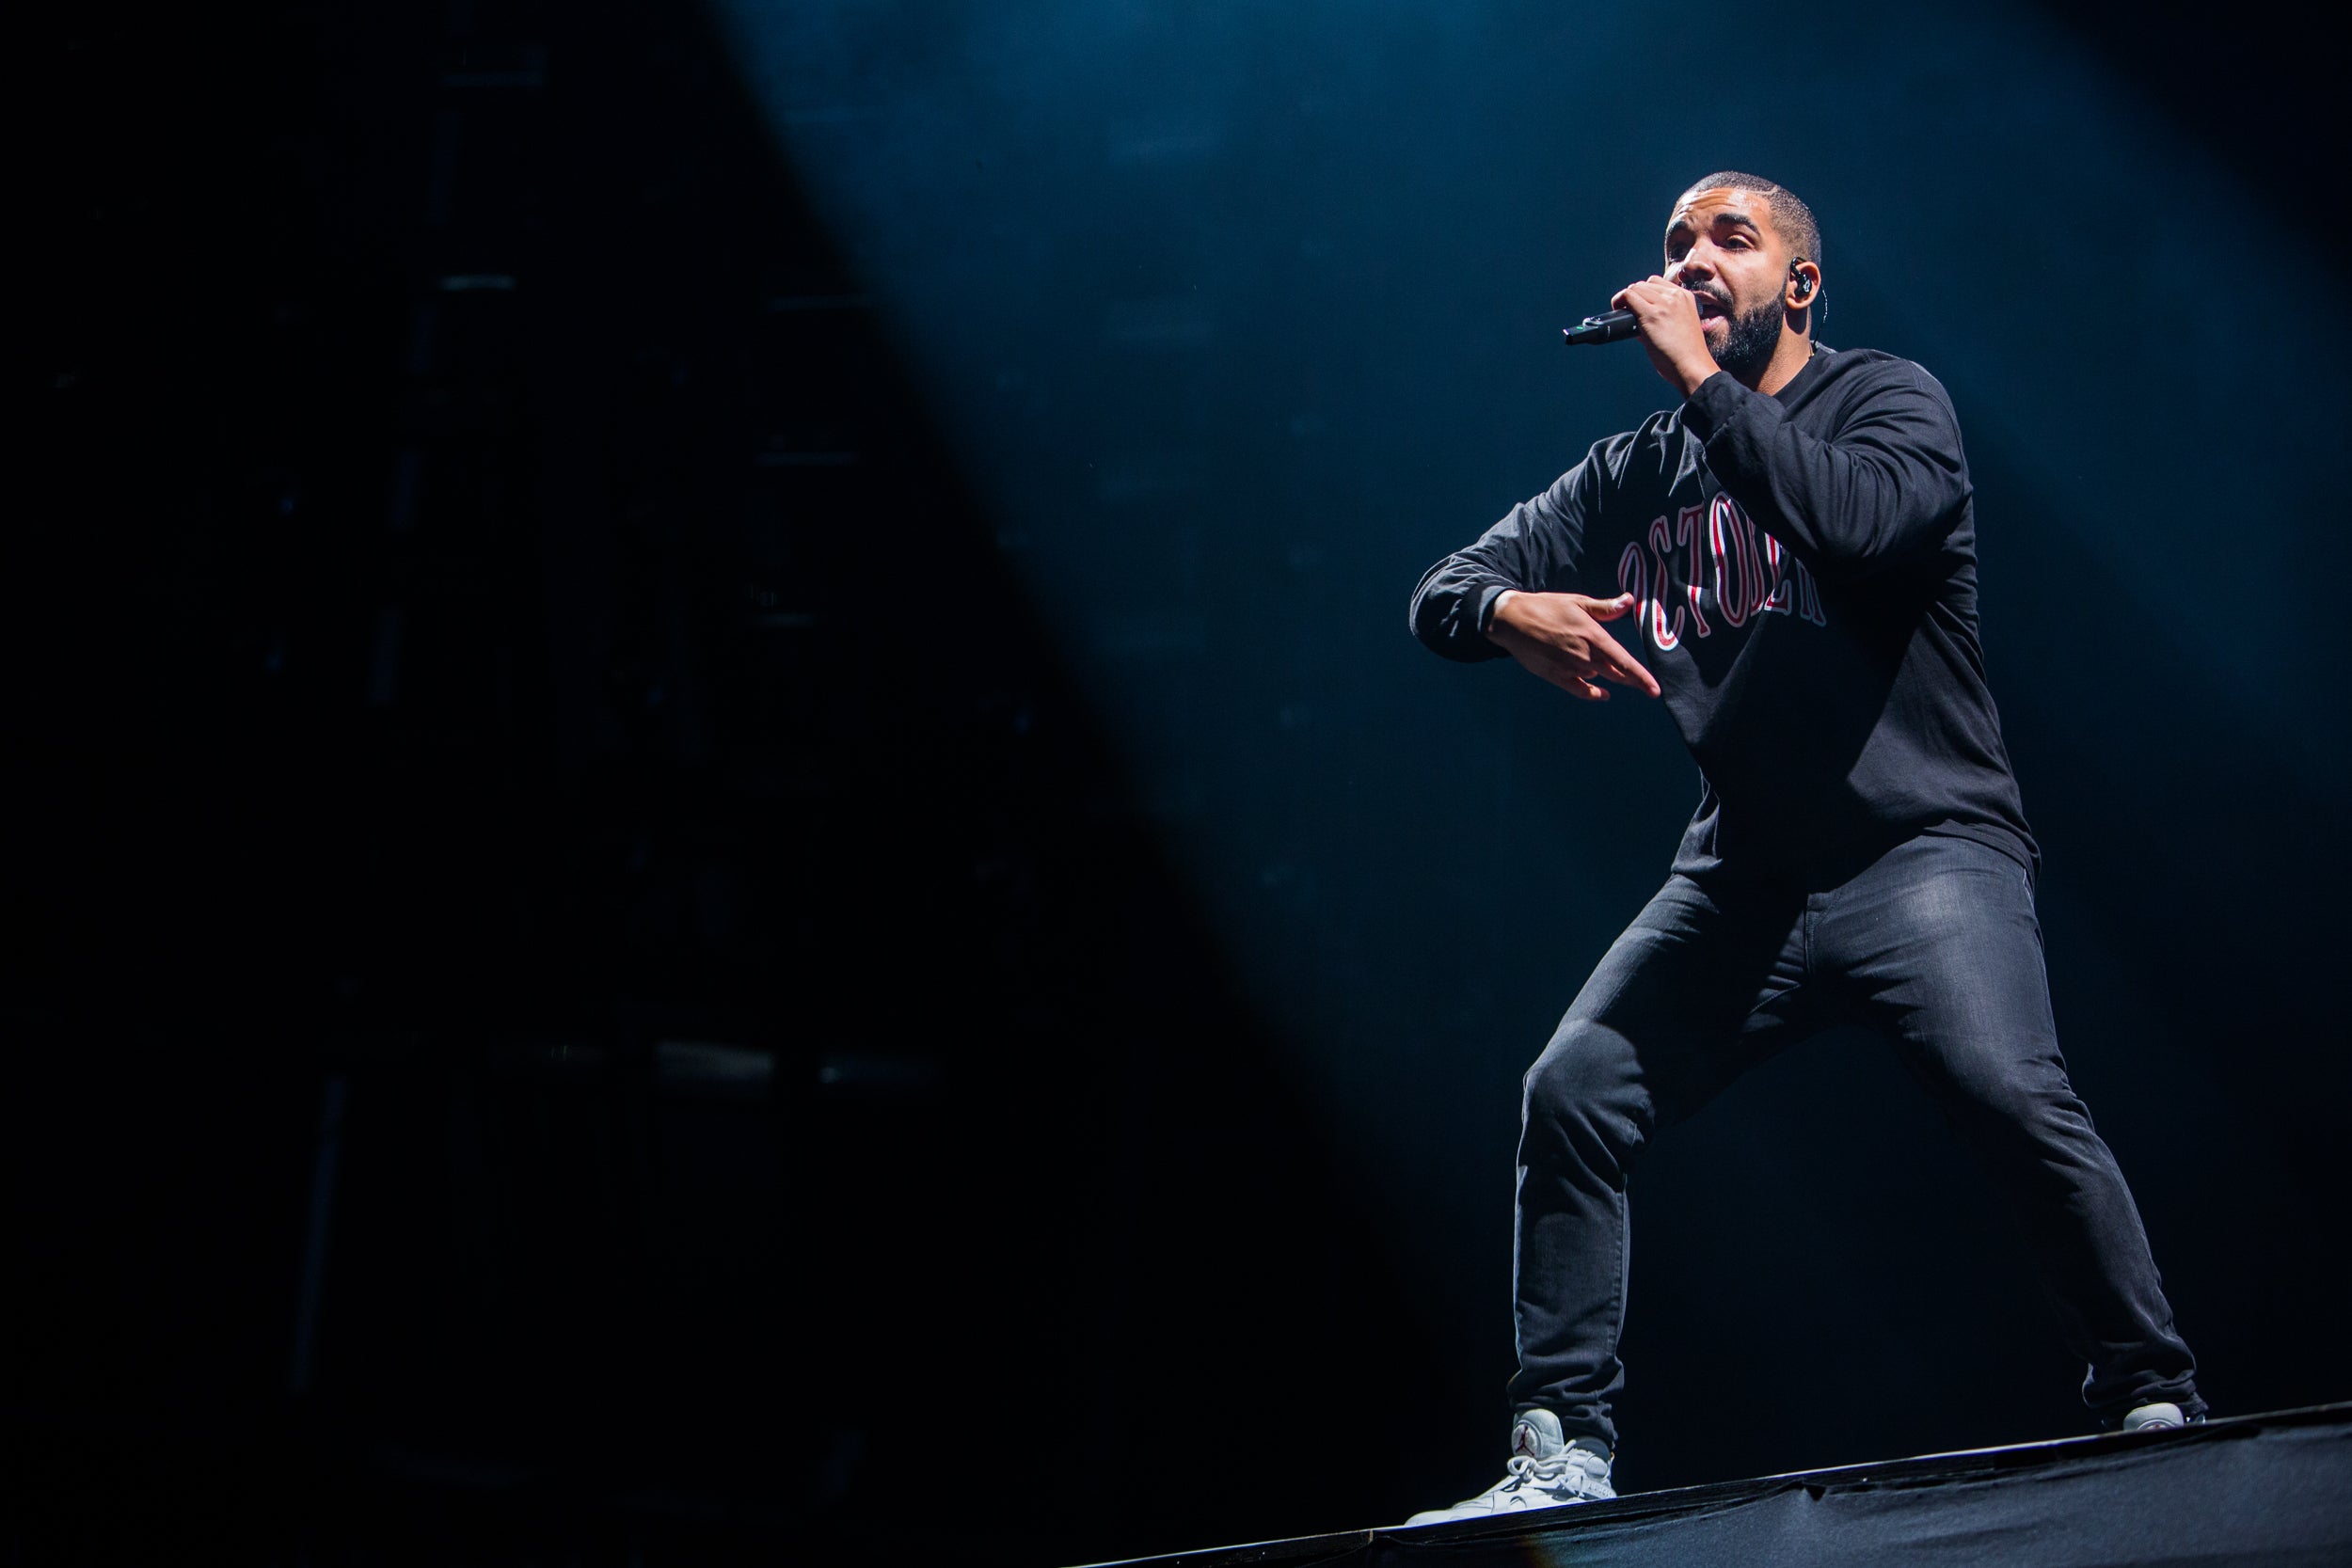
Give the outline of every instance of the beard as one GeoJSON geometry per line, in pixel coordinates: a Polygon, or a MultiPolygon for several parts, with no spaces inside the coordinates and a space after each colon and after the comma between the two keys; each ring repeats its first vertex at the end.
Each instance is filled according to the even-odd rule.
{"type": "Polygon", "coordinates": [[[1776,352],[1782,332],[1784,312],[1780,300],[1775,296],[1747,314],[1729,316],[1724,345],[1713,355],[1718,364],[1740,381],[1751,383],[1759,378],[1776,352]]]}

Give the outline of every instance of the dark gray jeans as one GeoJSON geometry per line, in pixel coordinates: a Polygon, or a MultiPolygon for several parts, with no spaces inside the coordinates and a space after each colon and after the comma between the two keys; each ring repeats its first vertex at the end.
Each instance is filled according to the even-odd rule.
{"type": "Polygon", "coordinates": [[[2090,1366],[2083,1397],[2105,1425],[2144,1402],[2171,1401],[2199,1416],[2194,1357],[2175,1329],[2134,1202],[2115,1161],[2070,1084],[2057,1045],[2029,872],[2003,851],[1967,838],[1926,834],[1900,845],[1840,885],[1818,892],[1672,877],[1602,958],[1525,1080],[1515,1278],[1518,1370],[1510,1386],[1514,1408],[1550,1407],[1569,1433],[1616,1442],[1609,1401],[1624,1381],[1618,1354],[1626,1295],[1629,1174],[1654,1132],[1690,1116],[1748,1066],[1827,1025],[1861,1022],[1888,1037],[2021,1216],[2069,1348],[2090,1366]]]}

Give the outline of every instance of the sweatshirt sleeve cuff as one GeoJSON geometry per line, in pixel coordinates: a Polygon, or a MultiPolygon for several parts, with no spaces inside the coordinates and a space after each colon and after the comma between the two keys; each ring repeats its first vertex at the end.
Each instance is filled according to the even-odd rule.
{"type": "Polygon", "coordinates": [[[1505,584],[1489,584],[1481,590],[1475,622],[1476,628],[1483,635],[1489,633],[1502,597],[1506,594],[1518,591],[1505,584]]]}
{"type": "Polygon", "coordinates": [[[1727,372],[1720,371],[1706,379],[1685,404],[1685,426],[1704,443],[1709,441],[1721,427],[1731,419],[1747,398],[1759,395],[1744,387],[1727,372]]]}

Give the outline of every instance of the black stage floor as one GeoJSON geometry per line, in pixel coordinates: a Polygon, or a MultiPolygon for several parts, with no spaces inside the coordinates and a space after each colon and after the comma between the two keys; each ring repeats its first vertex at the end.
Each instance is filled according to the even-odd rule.
{"type": "Polygon", "coordinates": [[[1185,1568],[1235,1568],[1310,1563],[1496,1565],[1547,1564],[1774,1568],[1921,1564],[2089,1568],[2092,1565],[2352,1565],[2352,1403],[2340,1403],[2133,1436],[2107,1435],[1938,1455],[1659,1492],[1514,1516],[1410,1528],[1398,1526],[1138,1560],[1185,1568]]]}

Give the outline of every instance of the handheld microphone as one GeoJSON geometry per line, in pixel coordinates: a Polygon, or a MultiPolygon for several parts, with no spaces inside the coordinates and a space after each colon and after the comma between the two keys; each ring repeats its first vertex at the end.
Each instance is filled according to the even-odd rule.
{"type": "Polygon", "coordinates": [[[1630,309],[1617,309],[1585,318],[1578,326],[1563,329],[1565,342],[1569,346],[1613,342],[1634,337],[1638,329],[1638,317],[1630,309]]]}

